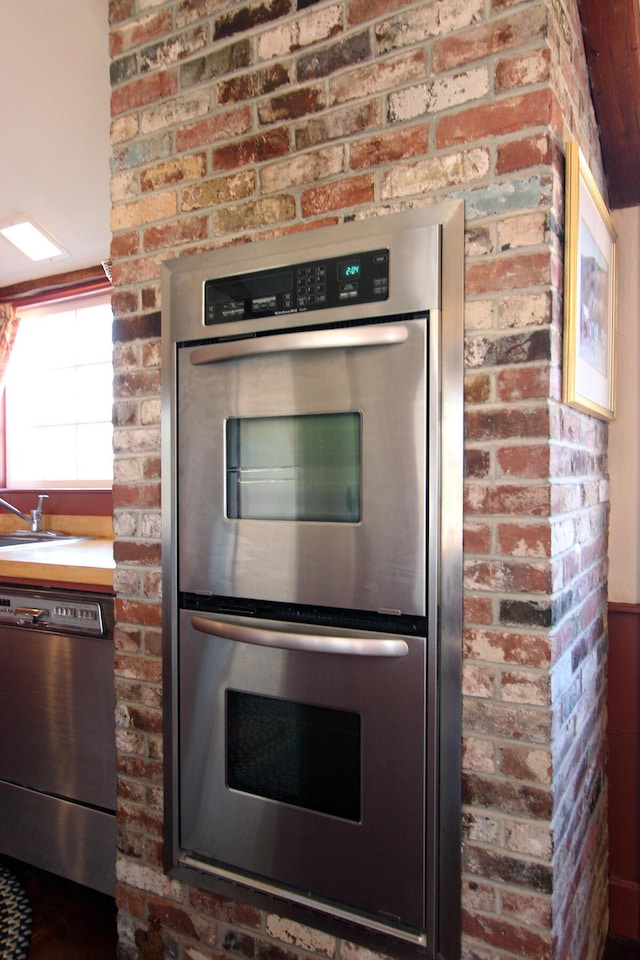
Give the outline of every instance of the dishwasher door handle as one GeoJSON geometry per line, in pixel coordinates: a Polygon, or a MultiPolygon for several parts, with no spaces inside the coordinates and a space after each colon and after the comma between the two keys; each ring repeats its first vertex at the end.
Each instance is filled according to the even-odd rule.
{"type": "Polygon", "coordinates": [[[36,624],[48,611],[44,608],[28,607],[17,607],[13,609],[12,622],[19,626],[36,624]]]}
{"type": "Polygon", "coordinates": [[[308,634],[266,629],[211,619],[202,616],[194,615],[191,619],[192,626],[197,631],[224,639],[261,646],[302,652],[323,653],[370,657],[398,658],[406,656],[409,651],[407,642],[400,638],[362,638],[356,637],[308,634]]]}

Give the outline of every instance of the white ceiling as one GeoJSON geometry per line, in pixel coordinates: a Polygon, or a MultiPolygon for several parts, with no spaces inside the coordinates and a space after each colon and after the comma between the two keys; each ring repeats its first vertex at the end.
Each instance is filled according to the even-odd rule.
{"type": "Polygon", "coordinates": [[[0,236],[0,287],[92,266],[109,257],[110,235],[109,161],[110,93],[108,43],[108,0],[4,0],[2,7],[2,41],[0,49],[0,222],[24,212],[43,225],[72,255],[66,259],[33,263],[0,236]]]}

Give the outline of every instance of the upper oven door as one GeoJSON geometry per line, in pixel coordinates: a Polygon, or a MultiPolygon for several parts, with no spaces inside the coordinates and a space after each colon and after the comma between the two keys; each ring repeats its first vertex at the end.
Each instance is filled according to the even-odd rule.
{"type": "Polygon", "coordinates": [[[178,586],[180,591],[425,616],[425,556],[427,377],[426,349],[428,317],[333,329],[307,330],[226,342],[181,347],[178,352],[177,386],[178,500],[178,586]]]}

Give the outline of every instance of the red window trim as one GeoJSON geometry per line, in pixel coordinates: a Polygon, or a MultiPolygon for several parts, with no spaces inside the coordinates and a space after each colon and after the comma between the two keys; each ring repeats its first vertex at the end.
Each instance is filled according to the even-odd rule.
{"type": "Polygon", "coordinates": [[[108,278],[102,265],[98,265],[82,270],[26,282],[0,288],[0,303],[11,303],[16,307],[21,307],[99,291],[112,289],[112,285],[108,278]]]}
{"type": "MultiPolygon", "coordinates": [[[[112,285],[101,264],[86,269],[6,287],[0,289],[0,303],[11,303],[17,308],[110,290],[112,285]]],[[[59,489],[15,490],[0,488],[0,495],[27,514],[36,505],[38,494],[48,493],[47,513],[75,516],[110,516],[112,512],[112,490],[59,489]]],[[[0,409],[0,437],[2,441],[0,482],[4,485],[6,478],[4,463],[4,443],[5,409],[3,393],[0,409]]]]}

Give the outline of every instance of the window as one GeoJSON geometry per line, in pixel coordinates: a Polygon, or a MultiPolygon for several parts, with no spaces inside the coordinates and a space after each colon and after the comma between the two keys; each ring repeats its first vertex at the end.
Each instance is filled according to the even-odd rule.
{"type": "Polygon", "coordinates": [[[6,486],[11,489],[52,487],[100,488],[112,486],[112,401],[113,379],[112,352],[112,314],[109,296],[104,294],[24,308],[19,311],[20,324],[8,367],[6,383],[6,486]]]}

